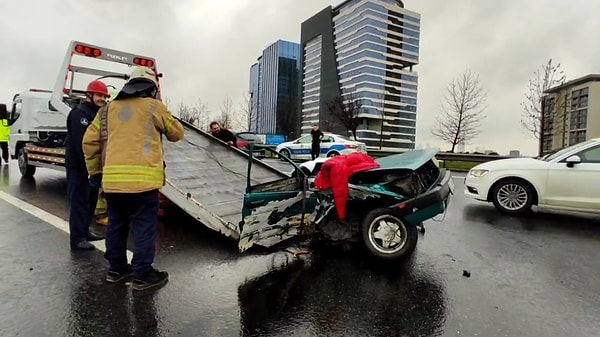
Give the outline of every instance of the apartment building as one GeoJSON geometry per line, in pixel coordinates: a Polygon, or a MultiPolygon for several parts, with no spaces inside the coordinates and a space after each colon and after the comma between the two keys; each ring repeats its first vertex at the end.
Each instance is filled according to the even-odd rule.
{"type": "Polygon", "coordinates": [[[591,74],[586,76],[569,81],[559,86],[547,90],[543,100],[542,109],[543,120],[542,125],[542,136],[540,140],[542,155],[547,153],[594,138],[600,137],[600,74],[591,74]]]}

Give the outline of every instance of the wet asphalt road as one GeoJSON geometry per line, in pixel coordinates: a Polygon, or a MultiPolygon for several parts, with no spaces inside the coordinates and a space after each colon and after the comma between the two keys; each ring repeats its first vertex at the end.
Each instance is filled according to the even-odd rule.
{"type": "MultiPolygon", "coordinates": [[[[501,217],[491,206],[468,200],[462,195],[462,180],[457,173],[456,192],[443,222],[429,221],[412,260],[394,267],[379,266],[364,258],[361,249],[326,248],[318,251],[310,263],[297,264],[275,271],[269,270],[285,258],[279,253],[255,252],[238,253],[235,244],[200,226],[176,211],[161,222],[156,265],[170,273],[170,282],[155,292],[134,293],[125,285],[109,285],[104,282],[105,265],[100,251],[70,252],[68,245],[68,234],[0,199],[0,261],[2,268],[0,312],[0,336],[600,336],[600,227],[599,217],[550,213],[538,213],[522,218],[501,217]],[[464,269],[470,272],[470,277],[463,276],[464,269]]],[[[63,173],[40,169],[33,180],[21,180],[15,161],[0,170],[0,189],[63,219],[67,219],[66,184],[63,173]]]]}

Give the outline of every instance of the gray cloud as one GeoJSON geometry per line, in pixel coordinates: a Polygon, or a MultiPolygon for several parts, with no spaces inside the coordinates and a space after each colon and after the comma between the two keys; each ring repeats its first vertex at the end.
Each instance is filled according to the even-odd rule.
{"type": "MultiPolygon", "coordinates": [[[[113,48],[157,57],[159,69],[165,74],[163,82],[165,96],[176,102],[181,100],[192,102],[201,97],[215,112],[227,94],[237,101],[247,89],[249,68],[266,46],[278,39],[299,41],[301,22],[331,3],[324,0],[219,0],[180,0],[176,1],[156,0],[32,0],[16,1],[0,0],[2,9],[0,24],[0,44],[3,48],[0,57],[0,101],[9,101],[14,93],[31,87],[50,88],[54,82],[69,41],[75,39],[113,48]]],[[[429,134],[447,82],[469,68],[479,73],[482,83],[491,91],[482,132],[472,146],[504,152],[514,148],[533,155],[536,148],[535,141],[523,132],[519,123],[522,101],[528,77],[550,57],[562,63],[569,79],[600,71],[600,46],[595,42],[600,26],[594,15],[600,11],[600,2],[584,0],[559,1],[515,0],[496,1],[464,0],[449,1],[433,0],[426,1],[404,0],[406,8],[422,14],[421,58],[419,67],[418,131],[417,144],[442,145],[429,134]]]]}

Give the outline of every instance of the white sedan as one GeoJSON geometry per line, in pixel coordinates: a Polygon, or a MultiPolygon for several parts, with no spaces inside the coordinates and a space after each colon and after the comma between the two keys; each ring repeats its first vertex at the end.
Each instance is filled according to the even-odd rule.
{"type": "Polygon", "coordinates": [[[499,211],[508,214],[519,214],[529,211],[533,205],[543,208],[570,211],[600,213],[600,138],[596,138],[563,149],[542,159],[526,158],[516,158],[491,161],[476,166],[472,168],[465,179],[465,195],[484,201],[492,202],[499,211]]]}
{"type": "MultiPolygon", "coordinates": [[[[320,145],[320,156],[330,157],[349,154],[353,152],[360,152],[367,153],[365,143],[350,140],[347,138],[337,134],[325,133],[320,145]]],[[[281,155],[293,160],[298,159],[311,160],[312,139],[312,135],[305,135],[295,140],[279,144],[276,148],[276,151],[281,155]]]]}

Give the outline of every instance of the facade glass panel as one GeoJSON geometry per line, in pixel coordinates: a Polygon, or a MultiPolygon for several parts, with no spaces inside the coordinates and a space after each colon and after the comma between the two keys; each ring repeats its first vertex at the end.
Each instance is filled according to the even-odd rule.
{"type": "Polygon", "coordinates": [[[257,63],[251,67],[251,76],[250,89],[252,113],[249,124],[249,130],[255,132],[263,134],[278,134],[289,135],[297,126],[299,119],[298,103],[300,95],[298,88],[300,77],[300,44],[288,41],[278,40],[264,50],[257,63]]]}

